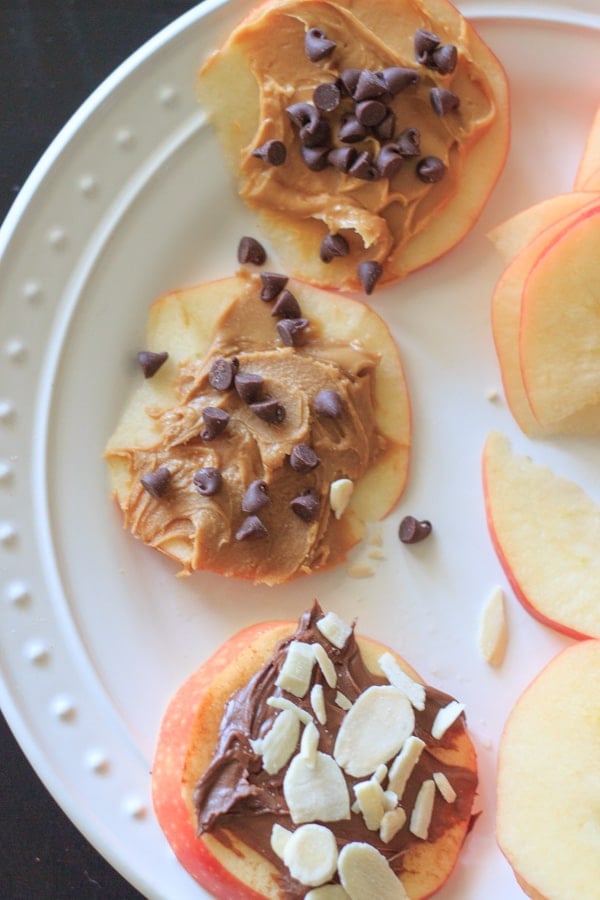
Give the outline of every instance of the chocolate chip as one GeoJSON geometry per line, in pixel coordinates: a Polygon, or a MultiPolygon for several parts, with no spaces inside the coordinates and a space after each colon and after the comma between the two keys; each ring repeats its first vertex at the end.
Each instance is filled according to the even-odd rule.
{"type": "Polygon", "coordinates": [[[242,499],[242,510],[247,513],[255,513],[271,502],[268,491],[268,486],[264,480],[258,479],[250,483],[242,499]]]}
{"type": "Polygon", "coordinates": [[[444,163],[438,157],[432,156],[422,158],[417,165],[417,174],[421,181],[425,183],[436,183],[442,180],[445,174],[446,170],[444,163]]]}
{"type": "Polygon", "coordinates": [[[328,82],[320,84],[316,87],[313,93],[313,101],[316,108],[323,112],[331,112],[337,108],[341,100],[341,93],[339,88],[335,82],[328,82]]]}
{"type": "Polygon", "coordinates": [[[377,167],[382,177],[391,178],[402,167],[402,158],[396,145],[392,143],[383,146],[378,154],[377,163],[377,167]]]}
{"type": "Polygon", "coordinates": [[[301,319],[301,309],[297,299],[289,290],[284,289],[280,294],[272,310],[272,316],[284,319],[301,319]]]}
{"type": "Polygon", "coordinates": [[[294,513],[305,522],[310,523],[316,520],[319,514],[319,509],[320,503],[318,495],[313,489],[309,490],[294,498],[290,502],[290,506],[294,513]]]}
{"type": "Polygon", "coordinates": [[[343,412],[343,401],[341,395],[336,390],[330,389],[321,389],[315,397],[314,404],[315,412],[319,415],[335,419],[340,418],[343,412]]]}
{"type": "Polygon", "coordinates": [[[373,291],[378,281],[381,277],[383,273],[383,269],[380,263],[375,260],[361,262],[358,266],[358,276],[364,289],[366,294],[370,295],[373,291]]]}
{"type": "Polygon", "coordinates": [[[218,357],[212,363],[209,374],[209,381],[212,387],[219,391],[226,391],[232,386],[234,377],[239,367],[239,361],[234,357],[231,361],[222,357],[218,357]]]}
{"type": "Polygon", "coordinates": [[[239,541],[251,540],[266,537],[268,533],[264,525],[258,516],[252,515],[248,515],[244,520],[242,524],[236,533],[235,538],[239,541]]]}
{"type": "Polygon", "coordinates": [[[161,466],[154,471],[145,475],[140,478],[141,483],[144,488],[153,498],[158,499],[164,496],[168,488],[171,476],[169,469],[165,466],[161,466]]]}
{"type": "Polygon", "coordinates": [[[281,402],[271,399],[255,403],[251,403],[250,407],[255,414],[260,418],[270,424],[281,424],[284,420],[286,415],[286,411],[284,406],[281,402]]]}
{"type": "Polygon", "coordinates": [[[412,126],[403,130],[396,140],[395,143],[401,155],[406,158],[417,156],[420,154],[420,131],[412,126]]]}
{"type": "Polygon", "coordinates": [[[410,544],[419,542],[428,537],[432,530],[432,526],[430,522],[426,520],[419,521],[414,516],[407,516],[402,519],[399,528],[399,537],[402,542],[410,544]]]}
{"type": "Polygon", "coordinates": [[[234,385],[237,393],[241,400],[248,404],[255,403],[259,398],[262,392],[264,381],[263,377],[259,374],[247,373],[240,373],[235,376],[234,381],[234,385]]]}
{"type": "Polygon", "coordinates": [[[415,85],[419,81],[420,77],[419,73],[414,69],[404,67],[397,66],[384,69],[380,74],[387,89],[392,95],[396,95],[406,89],[407,87],[415,85]]]}
{"type": "Polygon", "coordinates": [[[229,421],[229,413],[218,407],[207,406],[202,411],[202,416],[205,426],[201,434],[202,439],[206,441],[212,440],[224,431],[229,421]]]}
{"type": "Polygon", "coordinates": [[[260,272],[261,286],[260,298],[264,301],[273,301],[281,292],[288,281],[288,277],[284,275],[268,272],[260,272]]]}
{"type": "Polygon", "coordinates": [[[419,63],[427,65],[431,52],[435,50],[440,44],[440,38],[435,34],[424,29],[419,29],[415,32],[414,39],[414,50],[416,59],[419,63]]]}
{"type": "Polygon", "coordinates": [[[431,106],[439,117],[443,116],[459,108],[460,104],[460,99],[456,94],[446,89],[438,87],[433,87],[430,92],[430,98],[431,106]]]}
{"type": "Polygon", "coordinates": [[[360,152],[347,173],[354,177],[367,181],[375,181],[380,177],[379,172],[374,162],[371,154],[367,151],[360,152]]]}
{"type": "Polygon", "coordinates": [[[212,467],[204,467],[196,472],[193,477],[193,484],[200,494],[207,496],[212,496],[220,491],[222,484],[222,475],[218,468],[212,467]]]}
{"type": "Polygon", "coordinates": [[[262,265],[266,260],[266,252],[262,245],[255,239],[245,235],[239,242],[237,254],[238,261],[242,264],[251,263],[257,265],[262,265]]]}
{"type": "Polygon", "coordinates": [[[379,98],[387,92],[387,88],[382,77],[379,73],[368,70],[362,70],[359,76],[353,95],[354,99],[358,102],[365,100],[379,98]]]}
{"type": "Polygon", "coordinates": [[[313,105],[305,102],[298,102],[287,107],[286,112],[292,123],[299,128],[301,128],[310,123],[316,123],[319,117],[318,112],[313,105]]]}
{"type": "Polygon", "coordinates": [[[329,146],[331,142],[331,127],[328,121],[321,117],[309,122],[300,128],[299,132],[299,136],[302,146],[308,148],[314,148],[324,146],[329,146]]]}
{"type": "Polygon", "coordinates": [[[439,47],[433,50],[429,56],[429,66],[442,74],[451,74],[456,68],[458,57],[458,52],[456,46],[448,44],[439,47]]]}
{"type": "Polygon", "coordinates": [[[306,444],[298,444],[292,450],[290,457],[290,465],[295,471],[301,474],[305,474],[317,467],[320,461],[313,448],[306,444]]]}
{"type": "Polygon", "coordinates": [[[349,169],[355,160],[358,152],[352,147],[339,147],[329,151],[327,158],[328,163],[340,171],[347,173],[349,169]]]}
{"type": "Polygon", "coordinates": [[[156,374],[156,373],[168,358],[169,354],[166,352],[140,351],[137,356],[138,360],[143,372],[145,378],[149,378],[156,374]]]}
{"type": "Polygon", "coordinates": [[[343,116],[338,132],[338,136],[339,140],[345,143],[354,143],[362,141],[368,134],[367,128],[358,121],[357,117],[350,113],[343,116]]]}
{"type": "Polygon", "coordinates": [[[279,166],[284,164],[286,159],[287,153],[285,144],[279,140],[272,139],[266,142],[252,152],[252,156],[260,159],[274,166],[279,166]]]}
{"type": "Polygon", "coordinates": [[[327,234],[323,239],[320,246],[320,257],[323,262],[328,263],[332,261],[334,257],[345,257],[350,251],[349,244],[342,234],[337,234],[327,234]]]}
{"type": "Polygon", "coordinates": [[[311,171],[321,171],[327,167],[328,163],[328,159],[329,147],[309,147],[303,146],[301,149],[301,154],[306,165],[311,171]]]}
{"type": "Polygon", "coordinates": [[[340,74],[338,80],[338,85],[342,91],[351,96],[354,94],[362,70],[354,68],[346,68],[340,74]]]}
{"type": "Polygon", "coordinates": [[[296,347],[301,345],[304,340],[304,331],[309,324],[306,318],[288,318],[280,320],[277,324],[277,328],[280,338],[286,346],[291,346],[296,347]]]}
{"type": "Polygon", "coordinates": [[[392,140],[394,136],[396,123],[396,116],[393,110],[388,107],[384,118],[373,130],[376,137],[383,142],[392,140]]]}
{"type": "Polygon", "coordinates": [[[378,100],[369,99],[358,103],[355,105],[355,114],[359,122],[366,127],[373,127],[381,123],[385,117],[388,109],[385,104],[378,100]]]}
{"type": "Polygon", "coordinates": [[[308,30],[305,36],[305,51],[306,55],[311,62],[317,62],[331,55],[336,46],[335,42],[328,39],[322,30],[313,27],[308,30]]]}

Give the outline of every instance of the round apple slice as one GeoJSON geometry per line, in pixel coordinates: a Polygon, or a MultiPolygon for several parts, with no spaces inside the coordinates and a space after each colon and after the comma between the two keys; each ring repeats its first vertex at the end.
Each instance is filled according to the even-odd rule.
{"type": "Polygon", "coordinates": [[[508,439],[496,431],[488,435],[483,454],[483,479],[488,527],[496,552],[516,595],[528,612],[551,627],[575,638],[600,636],[600,508],[579,486],[526,457],[512,453],[508,439]]]}
{"type": "Polygon", "coordinates": [[[497,836],[499,844],[525,893],[536,900],[591,900],[600,896],[600,840],[598,814],[600,799],[597,764],[600,757],[600,641],[590,640],[569,647],[551,661],[519,698],[506,723],[499,749],[497,792],[497,836]]]}

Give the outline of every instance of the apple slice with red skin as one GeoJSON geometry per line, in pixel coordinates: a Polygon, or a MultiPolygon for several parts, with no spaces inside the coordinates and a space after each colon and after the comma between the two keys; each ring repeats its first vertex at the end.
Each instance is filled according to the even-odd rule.
{"type": "Polygon", "coordinates": [[[574,190],[597,190],[600,179],[600,104],[597,109],[588,133],[585,147],[581,158],[576,175],[574,185],[574,190]],[[595,181],[596,187],[593,186],[595,181]]]}
{"type": "Polygon", "coordinates": [[[600,896],[600,851],[598,841],[598,762],[600,755],[600,640],[587,640],[569,647],[552,659],[518,699],[505,725],[499,748],[497,788],[497,840],[526,895],[536,900],[591,900],[600,896]]]}
{"type": "Polygon", "coordinates": [[[527,611],[541,622],[574,638],[600,636],[600,507],[575,483],[555,474],[547,467],[535,463],[528,457],[513,454],[507,437],[493,431],[487,438],[483,453],[483,483],[487,522],[492,542],[505,573],[517,597],[527,611]]]}

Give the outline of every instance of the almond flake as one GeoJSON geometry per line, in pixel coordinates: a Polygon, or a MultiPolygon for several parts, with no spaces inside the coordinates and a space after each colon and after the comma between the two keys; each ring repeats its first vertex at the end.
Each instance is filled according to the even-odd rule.
{"type": "Polygon", "coordinates": [[[433,807],[435,792],[435,782],[431,779],[426,779],[422,784],[417,795],[411,816],[409,828],[414,835],[424,840],[428,838],[428,833],[433,811],[433,807]]]}
{"type": "Polygon", "coordinates": [[[329,687],[334,688],[337,683],[337,675],[334,664],[321,644],[316,643],[314,645],[314,656],[322,672],[329,687]]]}
{"type": "Polygon", "coordinates": [[[375,831],[379,829],[385,811],[384,806],[383,790],[377,781],[371,779],[367,781],[360,782],[354,785],[354,790],[358,807],[364,819],[365,825],[368,830],[375,831]]]}
{"type": "Polygon", "coordinates": [[[464,705],[453,699],[449,704],[439,710],[432,725],[431,734],[434,739],[439,740],[443,737],[446,732],[460,716],[464,710],[464,705]]]}
{"type": "Polygon", "coordinates": [[[374,575],[374,571],[373,567],[365,563],[354,563],[349,566],[347,571],[349,576],[358,579],[367,578],[374,575]]]}
{"type": "Polygon", "coordinates": [[[412,772],[420,757],[422,751],[425,746],[425,742],[412,734],[407,739],[400,752],[393,762],[390,768],[389,773],[388,789],[393,791],[397,796],[399,800],[402,798],[407,782],[412,772]]]}
{"type": "Polygon", "coordinates": [[[317,750],[313,766],[309,766],[300,755],[296,755],[292,760],[285,774],[283,782],[283,794],[294,825],[318,820],[326,822],[350,819],[350,800],[344,776],[336,761],[330,756],[317,750]]]}
{"type": "Polygon", "coordinates": [[[331,830],[319,824],[312,823],[303,825],[294,831],[284,847],[284,862],[293,877],[302,884],[313,887],[321,885],[330,880],[335,873],[337,868],[338,852],[336,840],[331,830]]]}
{"type": "Polygon", "coordinates": [[[260,743],[260,750],[257,749],[257,741],[252,748],[261,753],[263,767],[268,774],[275,774],[283,768],[294,753],[298,742],[300,727],[299,719],[292,711],[284,710],[276,718],[270,730],[262,739],[260,743]]]}
{"type": "Polygon", "coordinates": [[[269,697],[266,702],[268,706],[282,710],[286,710],[294,713],[303,725],[313,720],[309,713],[286,698],[280,697],[269,697]]]}
{"type": "Polygon", "coordinates": [[[500,665],[504,657],[508,637],[505,604],[505,597],[502,588],[496,587],[490,594],[483,607],[480,616],[478,636],[478,646],[482,658],[493,666],[500,665]]]}
{"type": "Polygon", "coordinates": [[[329,612],[316,622],[316,627],[324,637],[338,649],[343,649],[352,632],[352,628],[343,619],[333,612],[329,612]]]}
{"type": "Polygon", "coordinates": [[[444,772],[436,772],[432,774],[434,782],[444,800],[449,803],[453,803],[456,799],[457,795],[456,792],[450,783],[444,772]]]}
{"type": "Polygon", "coordinates": [[[352,706],[352,702],[341,692],[337,690],[335,698],[335,702],[337,706],[346,711],[350,710],[352,706]]]}
{"type": "Polygon", "coordinates": [[[305,896],[304,900],[349,900],[349,896],[342,886],[338,884],[328,884],[310,890],[305,896]]]}
{"type": "Polygon", "coordinates": [[[379,832],[381,840],[385,843],[389,843],[405,824],[407,818],[405,810],[401,807],[397,807],[384,813],[379,832]]]}
{"type": "Polygon", "coordinates": [[[319,732],[313,722],[309,722],[304,728],[301,740],[300,751],[301,757],[306,761],[309,766],[314,767],[319,740],[319,732]]]}
{"type": "Polygon", "coordinates": [[[327,720],[327,715],[323,687],[321,684],[315,684],[311,689],[310,698],[310,702],[318,722],[323,725],[327,720]]]}
{"type": "Polygon", "coordinates": [[[331,483],[329,495],[330,505],[336,519],[339,520],[345,511],[347,507],[354,490],[354,483],[349,479],[345,478],[341,478],[331,483]]]}
{"type": "Polygon", "coordinates": [[[272,829],[270,842],[271,848],[276,855],[283,860],[284,849],[287,842],[293,833],[276,822],[272,829]]]}
{"type": "Polygon", "coordinates": [[[390,685],[370,687],[359,696],[343,720],[337,736],[334,748],[334,757],[341,767],[352,777],[364,777],[372,774],[380,764],[395,756],[413,731],[415,726],[414,712],[410,703],[404,692],[390,685]]]}
{"type": "Polygon", "coordinates": [[[368,550],[367,554],[368,558],[375,560],[382,560],[386,559],[384,551],[378,547],[373,547],[368,550]]]}
{"type": "Polygon", "coordinates": [[[421,711],[425,709],[426,690],[424,685],[409,677],[390,652],[385,652],[379,659],[379,664],[381,669],[392,685],[404,691],[414,707],[421,711]]]}
{"type": "Polygon", "coordinates": [[[341,883],[351,899],[356,900],[409,900],[408,895],[404,889],[401,881],[396,875],[384,856],[370,844],[359,842],[351,842],[341,850],[338,860],[338,870],[341,883]]]}
{"type": "Polygon", "coordinates": [[[300,698],[305,696],[309,688],[315,659],[313,645],[293,640],[288,646],[286,657],[275,683],[280,688],[300,698]]]}

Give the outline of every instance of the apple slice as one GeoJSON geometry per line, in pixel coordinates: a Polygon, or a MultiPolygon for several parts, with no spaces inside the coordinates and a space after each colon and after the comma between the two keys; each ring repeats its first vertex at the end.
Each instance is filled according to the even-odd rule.
{"type": "Polygon", "coordinates": [[[576,175],[574,186],[575,190],[582,190],[599,189],[588,186],[589,179],[595,174],[597,179],[600,174],[600,106],[598,106],[589,131],[585,147],[579,165],[576,175]]]}
{"type": "Polygon", "coordinates": [[[588,640],[569,647],[553,659],[520,696],[505,725],[499,748],[497,788],[497,840],[525,893],[536,900],[591,900],[600,896],[600,836],[598,815],[600,792],[598,777],[600,753],[600,641],[588,640]]]}
{"type": "Polygon", "coordinates": [[[513,454],[508,439],[496,431],[487,437],[483,453],[483,483],[488,527],[496,553],[516,595],[527,611],[545,624],[572,637],[600,637],[600,507],[578,485],[553,473],[549,468],[535,463],[528,457],[513,454]]]}
{"type": "Polygon", "coordinates": [[[522,294],[520,336],[520,358],[525,388],[536,419],[544,426],[600,401],[600,253],[600,209],[592,208],[571,222],[544,250],[528,275],[522,294]]]}
{"type": "Polygon", "coordinates": [[[583,181],[582,186],[582,190],[596,192],[600,190],[600,166],[590,173],[587,178],[583,181]]]}

